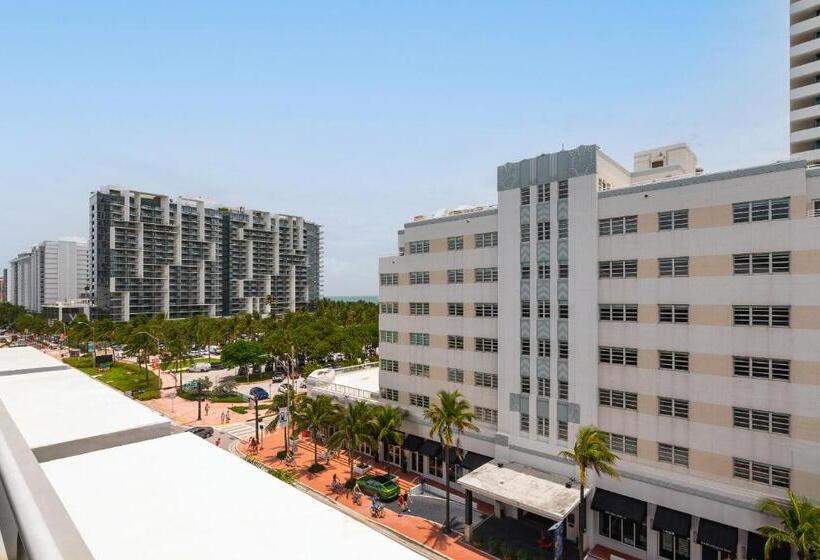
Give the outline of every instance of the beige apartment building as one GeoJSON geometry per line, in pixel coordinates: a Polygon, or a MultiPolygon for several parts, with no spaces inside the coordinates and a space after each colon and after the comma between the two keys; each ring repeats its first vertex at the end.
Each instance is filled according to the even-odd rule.
{"type": "Polygon", "coordinates": [[[820,0],[790,0],[789,8],[790,34],[790,86],[789,90],[790,116],[790,150],[793,157],[814,162],[820,160],[820,0]]]}
{"type": "Polygon", "coordinates": [[[460,434],[454,475],[469,501],[473,494],[495,504],[497,517],[541,516],[545,523],[564,521],[568,538],[575,539],[577,506],[530,500],[499,481],[500,473],[529,478],[550,497],[573,485],[574,467],[557,456],[572,445],[579,426],[593,423],[609,433],[611,447],[620,455],[620,480],[596,478],[586,512],[586,542],[629,557],[682,559],[763,558],[758,526],[771,522],[756,509],[761,497],[783,497],[788,489],[820,501],[820,229],[820,170],[798,160],[704,175],[687,144],[637,152],[630,172],[592,144],[498,166],[498,206],[457,210],[412,220],[398,233],[398,254],[380,259],[381,399],[409,410],[405,449],[391,448],[388,459],[435,480],[442,478],[442,452],[430,438],[423,413],[440,389],[459,390],[474,405],[480,432],[460,434]]]}

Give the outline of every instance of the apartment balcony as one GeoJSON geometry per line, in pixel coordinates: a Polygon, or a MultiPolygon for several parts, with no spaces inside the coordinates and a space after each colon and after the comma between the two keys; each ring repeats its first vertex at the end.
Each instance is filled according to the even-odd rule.
{"type": "Polygon", "coordinates": [[[820,96],[820,82],[816,82],[806,86],[795,88],[790,91],[790,100],[794,101],[797,100],[809,97],[815,97],[820,96]]]}
{"type": "Polygon", "coordinates": [[[790,122],[795,123],[802,120],[811,121],[817,118],[820,118],[820,104],[814,105],[800,109],[794,110],[790,112],[790,122]]]}
{"type": "Polygon", "coordinates": [[[793,65],[796,63],[799,64],[810,62],[811,58],[809,57],[814,53],[820,51],[820,38],[807,41],[794,46],[790,47],[790,59],[793,65]]]}
{"type": "Polygon", "coordinates": [[[795,131],[790,134],[790,142],[793,147],[797,144],[801,144],[807,142],[812,142],[817,139],[820,139],[820,127],[812,127],[795,131]]]}
{"type": "Polygon", "coordinates": [[[820,0],[799,0],[790,4],[790,14],[793,19],[801,19],[800,16],[809,11],[813,11],[820,8],[820,0]]]}
{"type": "Polygon", "coordinates": [[[806,160],[812,162],[820,161],[820,149],[814,149],[812,144],[808,147],[800,146],[792,146],[793,152],[790,159],[797,160],[806,160]]]}
{"type": "Polygon", "coordinates": [[[798,36],[804,33],[810,33],[820,28],[820,16],[816,16],[795,23],[790,26],[790,36],[798,36]]]}

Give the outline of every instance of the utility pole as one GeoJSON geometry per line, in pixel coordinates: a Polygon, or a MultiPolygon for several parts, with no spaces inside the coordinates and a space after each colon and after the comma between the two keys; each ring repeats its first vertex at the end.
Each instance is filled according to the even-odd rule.
{"type": "Polygon", "coordinates": [[[255,433],[256,441],[259,442],[260,440],[259,435],[260,437],[259,430],[259,401],[258,397],[254,397],[255,407],[255,433]]]}
{"type": "Polygon", "coordinates": [[[197,419],[199,422],[202,418],[201,414],[202,396],[201,383],[201,379],[197,379],[197,389],[198,397],[197,401],[198,407],[198,415],[197,419]]]}

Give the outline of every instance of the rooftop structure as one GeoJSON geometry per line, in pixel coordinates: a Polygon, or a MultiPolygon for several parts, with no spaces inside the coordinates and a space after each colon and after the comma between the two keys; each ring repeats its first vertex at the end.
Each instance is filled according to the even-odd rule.
{"type": "Polygon", "coordinates": [[[379,394],[379,370],[378,363],[366,363],[361,365],[338,368],[325,368],[316,370],[309,375],[306,382],[309,394],[313,396],[320,394],[325,394],[342,401],[352,400],[377,401],[379,394]]]}

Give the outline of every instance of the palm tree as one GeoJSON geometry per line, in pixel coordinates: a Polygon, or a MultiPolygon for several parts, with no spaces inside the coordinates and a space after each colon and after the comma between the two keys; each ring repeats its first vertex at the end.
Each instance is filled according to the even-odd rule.
{"type": "Polygon", "coordinates": [[[771,499],[765,499],[761,501],[759,507],[760,511],[777,518],[781,526],[762,526],[757,531],[766,538],[764,553],[767,560],[771,557],[771,553],[781,545],[788,545],[795,549],[800,560],[807,560],[818,557],[820,553],[820,508],[805,497],[796,495],[789,490],[786,505],[771,499]]]}
{"type": "Polygon", "coordinates": [[[400,430],[402,423],[407,415],[407,411],[398,407],[388,406],[378,406],[374,408],[372,421],[374,437],[379,445],[383,460],[386,464],[387,444],[398,445],[402,445],[404,439],[404,435],[400,430]]]}
{"type": "Polygon", "coordinates": [[[363,401],[356,401],[341,408],[335,422],[336,430],[329,439],[329,445],[334,449],[344,448],[347,452],[350,471],[350,479],[353,480],[353,452],[359,449],[362,444],[375,445],[375,441],[372,435],[372,407],[363,401]]]}
{"type": "Polygon", "coordinates": [[[305,398],[300,406],[293,414],[296,426],[298,430],[309,430],[311,435],[311,439],[314,445],[314,464],[318,464],[318,433],[321,428],[328,424],[331,417],[335,412],[335,404],[331,397],[324,395],[319,395],[314,398],[305,398]]]}
{"type": "Polygon", "coordinates": [[[472,406],[458,391],[448,392],[443,390],[438,392],[439,403],[432,403],[430,407],[426,409],[424,415],[432,424],[429,433],[430,437],[437,437],[444,448],[445,485],[446,489],[445,512],[445,520],[444,529],[447,533],[450,529],[450,450],[453,446],[454,434],[457,434],[456,443],[458,443],[459,437],[465,430],[479,431],[478,427],[473,423],[474,413],[472,406]]]}
{"type": "Polygon", "coordinates": [[[584,490],[587,485],[587,472],[591,467],[598,475],[604,474],[616,479],[620,478],[614,466],[620,458],[609,449],[608,436],[605,432],[594,426],[581,426],[578,432],[573,450],[560,451],[559,455],[575,463],[578,467],[580,491],[578,544],[579,558],[583,560],[584,556],[585,502],[584,490]]]}
{"type": "MultiPolygon", "coordinates": [[[[288,428],[295,428],[294,416],[299,410],[307,396],[303,393],[299,393],[292,383],[284,383],[279,386],[278,393],[274,395],[272,400],[275,407],[288,409],[288,421],[285,425],[284,436],[284,447],[286,454],[289,448],[288,445],[288,428]]],[[[278,415],[274,415],[273,420],[264,428],[267,432],[272,433],[276,431],[279,422],[278,415]]]]}

